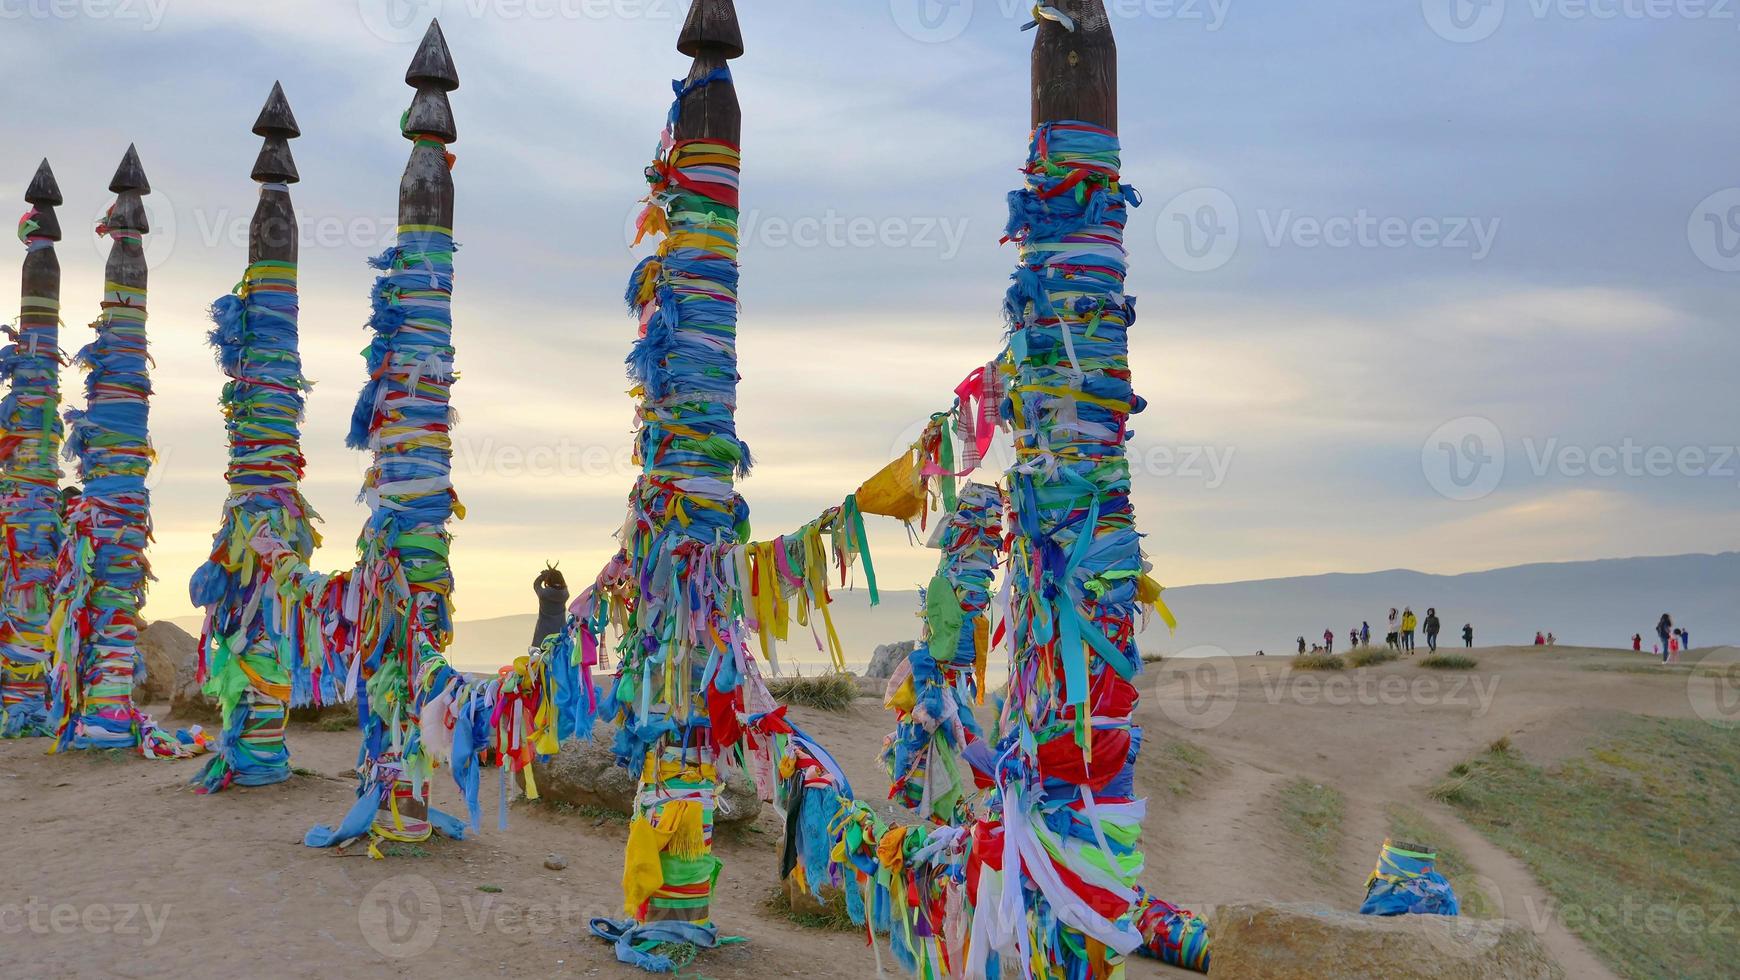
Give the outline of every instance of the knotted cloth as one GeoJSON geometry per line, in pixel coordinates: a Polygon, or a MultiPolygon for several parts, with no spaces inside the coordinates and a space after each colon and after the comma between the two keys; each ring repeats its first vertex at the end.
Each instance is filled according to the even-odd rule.
{"type": "MultiPolygon", "coordinates": [[[[56,298],[24,296],[17,325],[4,328],[11,343],[0,351],[0,379],[10,383],[10,390],[0,404],[0,737],[36,737],[53,735],[48,712],[49,645],[48,630],[57,557],[64,536],[59,461],[64,429],[60,416],[59,374],[63,361],[59,343],[59,302],[56,298]]],[[[31,253],[54,249],[53,240],[35,235],[34,209],[20,221],[20,238],[31,253]]]]}
{"type": "Polygon", "coordinates": [[[1037,976],[1116,976],[1143,939],[1135,921],[1136,880],[1144,864],[1139,842],[1146,801],[1135,798],[1133,770],[1142,734],[1131,718],[1139,696],[1133,683],[1142,665],[1135,642],[1139,593],[1150,592],[1129,499],[1128,418],[1146,406],[1131,386],[1126,333],[1134,319],[1134,301],[1124,293],[1126,211],[1140,200],[1118,178],[1119,148],[1115,133],[1083,122],[1043,123],[1032,136],[1025,187],[1010,193],[1007,238],[1020,244],[1020,260],[1003,304],[1008,328],[1007,391],[1000,414],[1014,432],[1016,459],[1007,476],[1013,525],[1006,619],[1012,628],[1011,680],[1002,713],[992,821],[981,826],[971,950],[976,967],[994,950],[1037,976]]]}
{"type": "MultiPolygon", "coordinates": [[[[748,539],[748,506],[734,488],[734,478],[747,474],[753,462],[735,427],[739,148],[716,140],[674,140],[674,130],[686,86],[681,83],[653,162],[645,171],[650,187],[637,235],[661,237],[656,253],[641,262],[630,277],[624,298],[641,326],[626,367],[640,401],[636,456],[643,469],[630,496],[622,543],[633,585],[617,680],[609,702],[620,726],[616,747],[619,760],[641,773],[624,872],[626,921],[613,926],[619,957],[650,969],[655,964],[632,954],[649,923],[684,923],[702,947],[718,941],[709,910],[720,863],[711,853],[712,811],[719,753],[733,744],[746,653],[738,623],[742,616],[720,576],[726,549],[748,539]]],[[[723,68],[695,84],[730,79],[723,68]]]]}
{"type": "Polygon", "coordinates": [[[221,392],[230,457],[225,476],[229,491],[211,555],[190,579],[190,601],[206,610],[200,645],[200,678],[223,712],[223,729],[219,749],[196,780],[202,792],[216,792],[231,784],[258,786],[284,781],[292,775],[284,730],[297,672],[307,670],[307,606],[283,599],[271,568],[255,548],[258,538],[264,550],[306,562],[321,540],[312,522],[318,519],[298,489],[305,465],[299,439],[306,393],[312,386],[302,373],[298,339],[297,268],[293,262],[263,261],[252,263],[234,292],[217,300],[210,311],[216,325],[208,337],[229,380],[221,392]]]}
{"type": "MultiPolygon", "coordinates": [[[[347,583],[346,606],[356,609],[353,672],[364,740],[359,755],[359,800],[372,802],[371,852],[381,839],[416,843],[457,823],[428,807],[429,764],[418,719],[425,695],[434,696],[426,666],[446,666],[440,656],[452,638],[449,519],[464,514],[451,485],[451,387],[455,379],[451,308],[454,244],[450,229],[401,225],[396,245],[370,261],[381,273],[373,290],[372,341],[365,354],[369,376],[353,412],[348,445],[374,452],[361,492],[371,512],[358,540],[359,561],[347,583]]],[[[304,840],[313,847],[336,844],[352,838],[360,803],[340,829],[315,827],[304,840]]],[[[436,141],[420,138],[417,153],[442,146],[436,141]]]]}
{"type": "Polygon", "coordinates": [[[897,729],[885,740],[883,760],[891,779],[890,795],[924,819],[957,826],[971,821],[970,801],[977,789],[989,786],[988,753],[972,705],[982,703],[990,638],[990,588],[1002,542],[1002,503],[996,487],[969,482],[960,489],[956,507],[937,528],[936,542],[941,551],[937,572],[924,591],[924,630],[920,641],[889,682],[885,704],[897,713],[897,729]],[[979,761],[977,775],[969,752],[979,761]]]}
{"type": "MultiPolygon", "coordinates": [[[[101,316],[93,325],[97,337],[74,358],[86,371],[86,409],[66,411],[66,457],[76,459],[83,490],[66,508],[66,533],[57,562],[56,595],[49,628],[54,647],[52,691],[57,748],[136,749],[148,757],[183,757],[191,753],[136,708],[132,700],[140,610],[151,571],[144,552],[151,537],[150,497],[145,480],[154,457],[148,434],[150,385],[145,288],[106,281],[101,316]]],[[[113,208],[99,230],[143,262],[141,232],[111,225],[119,209],[113,208]]]]}

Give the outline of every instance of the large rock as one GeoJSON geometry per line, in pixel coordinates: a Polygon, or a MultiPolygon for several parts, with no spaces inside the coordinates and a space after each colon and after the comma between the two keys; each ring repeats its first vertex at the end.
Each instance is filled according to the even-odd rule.
{"type": "Polygon", "coordinates": [[[146,666],[146,677],[134,693],[135,702],[143,704],[175,703],[192,699],[204,700],[196,681],[198,658],[198,640],[176,624],[165,620],[149,623],[138,635],[137,648],[146,666]]]}
{"type": "MultiPolygon", "coordinates": [[[[198,663],[198,640],[176,624],[166,621],[157,621],[150,624],[138,635],[137,649],[147,668],[146,679],[135,689],[135,701],[141,705],[170,704],[169,717],[182,721],[215,724],[221,722],[221,710],[216,702],[204,694],[197,679],[198,663]]],[[[289,721],[322,725],[329,719],[355,718],[357,708],[354,704],[312,708],[292,708],[289,715],[289,721]]]]}
{"type": "MultiPolygon", "coordinates": [[[[638,775],[616,765],[611,749],[614,733],[610,725],[598,724],[588,739],[572,738],[563,743],[558,754],[546,762],[535,761],[532,768],[541,799],[566,803],[573,806],[601,809],[626,815],[632,814],[638,783],[638,775]]],[[[716,795],[714,819],[717,826],[744,824],[757,820],[763,806],[752,780],[739,773],[731,773],[721,784],[716,795]]]]}
{"type": "Polygon", "coordinates": [[[1209,927],[1212,949],[1210,976],[1275,980],[1362,980],[1373,977],[1403,980],[1557,980],[1564,975],[1535,935],[1518,922],[1427,915],[1365,916],[1319,905],[1247,903],[1218,906],[1210,915],[1209,927]]]}
{"type": "Polygon", "coordinates": [[[876,646],[865,674],[865,678],[885,680],[892,677],[899,663],[909,657],[916,645],[915,641],[908,640],[876,646]]]}

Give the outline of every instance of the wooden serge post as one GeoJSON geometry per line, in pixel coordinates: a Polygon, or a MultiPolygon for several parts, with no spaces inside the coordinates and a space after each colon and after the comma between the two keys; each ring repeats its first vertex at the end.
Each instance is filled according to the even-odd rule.
{"type": "Polygon", "coordinates": [[[417,729],[424,665],[451,643],[453,575],[449,564],[450,520],[460,511],[451,481],[451,389],[455,376],[452,327],[454,185],[448,148],[458,137],[448,95],[460,82],[438,21],[432,21],[404,77],[416,93],[402,123],[402,135],[414,143],[399,187],[397,244],[373,263],[383,271],[376,283],[372,324],[376,339],[367,354],[369,377],[354,411],[349,444],[374,454],[362,490],[372,515],[359,540],[360,560],[352,586],[360,590],[359,644],[366,681],[359,693],[364,733],[363,793],[378,803],[370,832],[376,840],[419,841],[430,837],[429,767],[417,729]]]}
{"type": "Polygon", "coordinates": [[[148,270],[143,240],[150,229],[142,198],[151,191],[135,147],[130,145],[108,188],[118,196],[97,231],[113,241],[106,266],[102,314],[93,325],[97,338],[76,357],[86,368],[87,408],[66,413],[71,450],[78,459],[82,493],[67,509],[68,530],[58,569],[55,668],[61,744],[77,748],[141,748],[150,755],[150,726],[133,705],[134,661],[141,609],[150,573],[145,551],[151,535],[150,500],[146,479],[153,457],[148,430],[150,386],[146,331],[148,270]]]}
{"type": "Polygon", "coordinates": [[[1025,915],[1000,927],[1025,929],[1033,961],[1046,976],[1121,976],[1123,958],[1142,941],[1133,917],[1134,886],[1142,868],[1143,801],[1135,798],[1133,772],[1142,733],[1133,721],[1141,663],[1135,640],[1137,607],[1159,598],[1141,554],[1129,498],[1128,419],[1145,406],[1130,386],[1127,335],[1135,310],[1124,290],[1127,198],[1118,173],[1116,45],[1102,0],[1051,0],[1037,10],[1031,81],[1033,134],[1024,189],[1011,196],[1010,234],[1022,253],[1004,308],[1010,324],[1009,403],[1017,455],[1008,477],[1012,522],[1012,676],[1002,728],[1021,765],[1001,778],[998,805],[1002,833],[1020,847],[1024,860],[978,894],[976,916],[988,921],[1018,883],[1025,915]],[[1099,855],[1083,864],[1084,849],[1099,855]]]}
{"type": "Polygon", "coordinates": [[[0,352],[0,370],[10,379],[12,390],[0,405],[0,553],[5,557],[0,591],[7,613],[0,621],[0,737],[32,737],[53,735],[48,713],[49,621],[56,560],[63,536],[59,457],[63,438],[59,383],[61,360],[59,343],[61,271],[54,245],[63,237],[55,210],[64,200],[48,161],[44,158],[26,190],[25,199],[30,206],[20,223],[19,235],[27,251],[23,263],[18,327],[5,329],[12,344],[0,352]]]}
{"type": "Polygon", "coordinates": [[[623,709],[622,755],[642,768],[623,881],[630,929],[657,923],[705,947],[717,938],[709,912],[719,864],[711,849],[719,751],[732,744],[741,691],[721,690],[708,662],[731,658],[741,635],[729,612],[706,601],[704,608],[685,609],[691,578],[697,587],[721,552],[745,539],[748,509],[733,483],[748,470],[750,456],[736,434],[736,302],[741,113],[727,63],[744,52],[736,11],[730,0],[695,0],[681,31],[676,48],[693,59],[648,178],[652,188],[641,224],[643,234],[664,235],[656,256],[640,263],[629,293],[643,329],[628,362],[640,398],[637,455],[643,469],[632,494],[624,541],[639,587],[618,676],[617,698],[623,709]],[[697,631],[670,626],[683,621],[706,624],[697,631]]]}
{"type": "Polygon", "coordinates": [[[202,792],[216,792],[234,784],[254,786],[283,782],[292,774],[285,734],[295,664],[283,655],[306,659],[303,611],[296,603],[284,603],[262,551],[277,557],[289,553],[305,563],[319,541],[311,523],[313,515],[298,488],[305,469],[299,433],[308,383],[302,375],[297,324],[299,237],[289,186],[300,179],[288,143],[301,133],[280,84],[275,83],[251,130],[264,140],[250,176],[261,185],[260,197],[249,227],[249,262],[241,286],[212,305],[215,328],[210,337],[228,381],[222,395],[229,449],[228,495],[210,559],[192,576],[191,599],[208,610],[202,635],[204,680],[221,677],[222,742],[197,781],[202,792]]]}

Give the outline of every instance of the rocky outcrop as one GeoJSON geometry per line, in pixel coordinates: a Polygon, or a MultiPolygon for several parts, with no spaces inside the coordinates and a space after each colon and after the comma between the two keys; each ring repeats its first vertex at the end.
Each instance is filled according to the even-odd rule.
{"type": "Polygon", "coordinates": [[[868,679],[885,680],[893,676],[898,664],[910,656],[916,645],[915,641],[908,640],[876,646],[864,676],[868,679]]]}
{"type": "Polygon", "coordinates": [[[1361,915],[1318,905],[1244,903],[1219,906],[1210,914],[1209,931],[1212,947],[1210,977],[1242,978],[1261,977],[1270,980],[1362,980],[1373,977],[1402,980],[1558,980],[1564,975],[1535,935],[1515,921],[1423,915],[1383,917],[1361,915]]]}
{"type": "MultiPolygon", "coordinates": [[[[607,725],[596,725],[589,739],[572,738],[563,743],[558,754],[547,761],[534,761],[532,771],[541,799],[628,815],[632,813],[638,785],[637,775],[617,765],[611,750],[614,729],[607,725]]],[[[715,801],[714,824],[722,827],[753,822],[760,814],[763,805],[752,781],[742,774],[732,773],[719,786],[715,801]]]]}
{"type": "Polygon", "coordinates": [[[149,623],[138,635],[137,648],[146,668],[145,680],[135,688],[134,700],[141,705],[172,704],[198,699],[202,700],[196,680],[198,660],[198,640],[176,624],[166,621],[149,623]]]}

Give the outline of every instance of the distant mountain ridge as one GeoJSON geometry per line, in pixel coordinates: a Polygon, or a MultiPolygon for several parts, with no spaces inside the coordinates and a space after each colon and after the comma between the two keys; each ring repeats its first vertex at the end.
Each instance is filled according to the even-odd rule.
{"type": "MultiPolygon", "coordinates": [[[[1663,611],[1691,631],[1694,647],[1740,644],[1740,552],[1531,564],[1450,575],[1400,569],[1363,573],[1339,573],[1167,588],[1165,599],[1181,624],[1174,635],[1155,617],[1138,639],[1142,651],[1178,655],[1292,653],[1297,635],[1319,643],[1325,628],[1334,630],[1337,650],[1345,647],[1348,630],[1369,620],[1376,642],[1381,642],[1387,609],[1409,605],[1422,618],[1435,605],[1444,624],[1443,643],[1458,646],[1463,622],[1474,624],[1477,645],[1528,644],[1537,630],[1552,631],[1562,644],[1600,647],[1627,647],[1632,633],[1643,633],[1646,650],[1654,640],[1653,626],[1663,611]]],[[[871,608],[866,590],[836,590],[831,615],[844,644],[848,667],[860,671],[877,645],[913,637],[918,629],[918,598],[915,590],[882,590],[880,605],[871,608]]],[[[457,622],[452,660],[467,669],[494,668],[525,651],[535,617],[529,614],[457,622]]],[[[793,623],[790,641],[779,650],[782,670],[815,672],[828,662],[805,630],[793,623]]],[[[197,634],[199,622],[177,619],[197,634]]]]}

